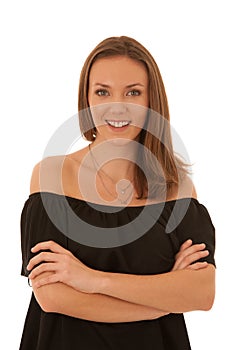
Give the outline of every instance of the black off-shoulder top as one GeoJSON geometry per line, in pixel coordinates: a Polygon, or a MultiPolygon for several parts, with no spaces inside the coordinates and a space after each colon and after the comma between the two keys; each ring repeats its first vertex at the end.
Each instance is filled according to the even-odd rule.
{"type": "MultiPolygon", "coordinates": [[[[72,252],[77,258],[90,267],[101,271],[143,275],[160,274],[170,271],[174,264],[174,258],[181,244],[189,238],[195,243],[205,243],[210,255],[203,259],[211,264],[215,265],[214,255],[215,247],[215,230],[206,207],[195,198],[183,198],[166,202],[136,206],[115,207],[92,203],[84,200],[47,192],[30,194],[23,207],[21,218],[22,275],[27,277],[29,273],[26,268],[29,261],[32,256],[31,247],[42,241],[53,240],[72,252]]],[[[96,322],[54,313],[46,313],[40,307],[32,293],[21,340],[20,350],[91,350],[132,350],[186,350],[191,349],[185,322],[183,314],[172,314],[153,320],[141,320],[132,322],[114,323],[96,322]]]]}

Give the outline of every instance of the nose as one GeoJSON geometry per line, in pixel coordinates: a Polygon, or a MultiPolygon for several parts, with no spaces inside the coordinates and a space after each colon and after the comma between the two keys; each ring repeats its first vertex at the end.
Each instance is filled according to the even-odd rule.
{"type": "Polygon", "coordinates": [[[111,102],[109,105],[109,111],[113,116],[116,115],[121,115],[126,113],[127,109],[126,103],[120,102],[111,102]]]}

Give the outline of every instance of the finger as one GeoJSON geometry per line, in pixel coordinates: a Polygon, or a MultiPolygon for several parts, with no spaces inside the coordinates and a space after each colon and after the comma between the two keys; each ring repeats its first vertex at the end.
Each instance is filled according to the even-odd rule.
{"type": "Polygon", "coordinates": [[[59,275],[57,274],[51,274],[51,275],[40,279],[37,281],[33,283],[33,287],[35,288],[39,288],[45,285],[46,285],[59,282],[60,280],[59,275]]]}
{"type": "Polygon", "coordinates": [[[27,270],[31,270],[34,266],[42,262],[54,262],[58,261],[58,254],[47,252],[41,252],[30,260],[27,266],[27,270]]]}
{"type": "Polygon", "coordinates": [[[183,243],[180,247],[179,251],[176,255],[175,258],[177,259],[183,251],[184,251],[191,246],[192,246],[192,241],[193,240],[189,239],[183,243]]]}
{"type": "Polygon", "coordinates": [[[177,262],[180,268],[185,268],[189,265],[193,263],[198,261],[200,259],[205,257],[209,255],[209,251],[207,250],[203,251],[198,251],[189,255],[186,256],[178,260],[177,262]]]}
{"type": "Polygon", "coordinates": [[[177,261],[177,264],[180,269],[184,269],[195,262],[196,262],[200,259],[205,257],[209,255],[209,251],[207,250],[203,251],[201,251],[193,253],[185,257],[179,261],[177,261]]]}
{"type": "Polygon", "coordinates": [[[192,241],[193,240],[189,239],[188,240],[184,242],[181,246],[179,251],[181,251],[179,252],[183,251],[192,245],[192,241]]]}
{"type": "Polygon", "coordinates": [[[186,268],[192,270],[197,270],[205,268],[208,266],[208,262],[204,261],[206,262],[198,262],[194,264],[191,264],[191,265],[186,268]]]}
{"type": "Polygon", "coordinates": [[[28,277],[31,281],[32,280],[41,274],[41,273],[46,272],[54,272],[58,270],[56,264],[54,263],[45,263],[40,265],[34,269],[33,270],[29,275],[28,277]]]}
{"type": "Polygon", "coordinates": [[[179,269],[179,266],[177,262],[175,262],[175,264],[173,266],[171,271],[174,271],[179,269]]]}
{"type": "Polygon", "coordinates": [[[41,250],[50,250],[55,253],[58,253],[70,255],[71,253],[71,252],[67,250],[57,243],[53,241],[44,241],[46,242],[41,242],[35,245],[35,246],[31,248],[31,250],[33,253],[37,252],[41,250]]]}
{"type": "Polygon", "coordinates": [[[177,253],[176,256],[176,260],[181,260],[185,258],[185,257],[195,253],[199,251],[201,251],[205,248],[205,244],[203,243],[199,244],[195,244],[189,247],[184,250],[177,253]]]}

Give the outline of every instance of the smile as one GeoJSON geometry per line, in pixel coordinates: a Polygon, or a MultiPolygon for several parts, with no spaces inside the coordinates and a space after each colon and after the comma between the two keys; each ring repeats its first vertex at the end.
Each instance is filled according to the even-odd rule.
{"type": "Polygon", "coordinates": [[[130,121],[122,121],[124,120],[120,121],[106,120],[105,120],[107,124],[113,127],[117,128],[121,128],[127,126],[132,122],[130,121]]]}

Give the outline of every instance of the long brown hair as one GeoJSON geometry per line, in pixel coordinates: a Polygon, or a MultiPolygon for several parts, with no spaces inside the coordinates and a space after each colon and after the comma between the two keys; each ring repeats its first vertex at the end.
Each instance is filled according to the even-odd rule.
{"type": "Polygon", "coordinates": [[[97,59],[114,56],[125,56],[143,63],[147,69],[149,80],[149,110],[144,128],[140,131],[139,142],[143,147],[139,147],[137,163],[141,166],[135,165],[134,182],[138,195],[138,199],[157,196],[165,191],[168,198],[174,189],[179,185],[179,181],[188,173],[187,166],[174,152],[172,142],[169,110],[167,98],[162,78],[158,67],[153,57],[147,49],[133,38],[123,36],[118,37],[111,37],[104,40],[97,45],[87,58],[81,71],[79,83],[78,107],[79,113],[79,122],[82,135],[87,141],[95,141],[96,129],[91,114],[88,101],[89,76],[92,65],[97,59]],[[156,136],[150,131],[156,131],[156,136]],[[153,160],[155,155],[157,162],[153,160]],[[160,118],[154,116],[159,114],[160,118]]]}

